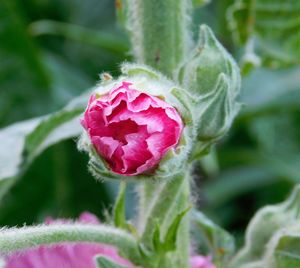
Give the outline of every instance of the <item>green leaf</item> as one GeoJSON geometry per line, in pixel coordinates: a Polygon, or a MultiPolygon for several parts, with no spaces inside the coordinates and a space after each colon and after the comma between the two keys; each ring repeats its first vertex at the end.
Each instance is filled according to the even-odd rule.
{"type": "Polygon", "coordinates": [[[278,67],[282,65],[293,64],[299,64],[300,50],[299,44],[300,40],[299,29],[300,31],[300,6],[298,1],[290,0],[284,1],[278,0],[270,1],[258,0],[254,1],[250,0],[235,0],[234,5],[230,8],[228,18],[229,25],[233,33],[235,40],[239,43],[246,46],[246,53],[245,57],[247,58],[247,54],[253,53],[252,48],[248,49],[249,45],[254,41],[254,48],[262,59],[262,64],[271,67],[278,67]]]}
{"type": "Polygon", "coordinates": [[[177,242],[177,238],[178,230],[180,226],[180,224],[186,214],[190,211],[191,207],[192,206],[190,206],[178,214],[177,215],[169,227],[163,241],[163,246],[166,252],[167,251],[172,251],[176,249],[177,242]]]}
{"type": "MultiPolygon", "coordinates": [[[[69,110],[65,109],[56,113],[54,113],[49,117],[42,120],[34,130],[34,131],[26,136],[24,152],[24,157],[29,156],[33,157],[39,153],[42,149],[43,144],[50,134],[60,126],[71,121],[79,116],[78,115],[82,113],[83,109],[82,107],[78,107],[73,109],[73,108],[69,110]]],[[[55,136],[56,139],[64,138],[65,132],[61,137],[55,136]]],[[[74,129],[71,130],[71,134],[74,129]]],[[[79,131],[78,127],[76,130],[79,131]]]]}
{"type": "Polygon", "coordinates": [[[101,255],[97,255],[95,258],[96,264],[98,268],[127,268],[127,266],[125,266],[118,264],[109,258],[105,256],[101,255]]]}
{"type": "Polygon", "coordinates": [[[127,40],[123,40],[119,37],[106,32],[102,32],[94,30],[80,26],[56,21],[48,20],[42,20],[40,21],[36,21],[29,25],[29,29],[31,34],[36,36],[43,35],[55,35],[64,37],[68,39],[95,46],[103,49],[109,52],[116,53],[123,55],[129,48],[127,40]]]}
{"type": "Polygon", "coordinates": [[[267,246],[276,232],[291,226],[299,221],[300,215],[300,185],[297,185],[288,199],[283,203],[278,205],[268,206],[258,211],[254,217],[251,221],[247,229],[246,234],[246,239],[244,247],[239,251],[232,261],[230,265],[231,268],[239,267],[248,263],[261,260],[264,258],[266,251],[271,246],[267,246]]]}
{"type": "Polygon", "coordinates": [[[114,208],[114,223],[116,227],[123,228],[125,229],[127,225],[126,221],[125,212],[125,201],[126,187],[126,183],[124,180],[120,182],[119,191],[114,208]]]}
{"type": "Polygon", "coordinates": [[[161,252],[162,248],[162,244],[160,236],[161,236],[160,229],[159,223],[158,225],[157,223],[153,233],[153,237],[152,239],[154,251],[159,252],[161,252]]]}
{"type": "Polygon", "coordinates": [[[196,227],[196,231],[200,231],[201,234],[208,247],[210,254],[212,254],[214,262],[216,263],[217,267],[225,267],[235,250],[235,244],[234,239],[229,233],[218,226],[208,218],[202,213],[198,211],[194,210],[192,214],[192,221],[196,227]]]}
{"type": "Polygon", "coordinates": [[[63,109],[60,111],[46,116],[18,123],[0,130],[0,137],[2,144],[0,151],[0,199],[16,180],[28,167],[35,157],[48,147],[62,140],[80,135],[81,127],[79,121],[79,116],[83,111],[87,101],[87,96],[83,95],[73,101],[63,109]]]}
{"type": "Polygon", "coordinates": [[[277,70],[269,70],[265,68],[259,68],[243,79],[243,89],[241,93],[241,102],[245,103],[246,105],[241,114],[241,119],[250,119],[255,118],[259,115],[264,114],[272,114],[277,113],[283,110],[286,111],[299,111],[300,103],[300,92],[299,88],[300,82],[300,68],[292,68],[277,70]]]}

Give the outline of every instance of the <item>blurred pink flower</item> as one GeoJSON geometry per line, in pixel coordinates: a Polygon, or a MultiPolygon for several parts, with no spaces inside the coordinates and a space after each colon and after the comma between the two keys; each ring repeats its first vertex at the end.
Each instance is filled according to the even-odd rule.
{"type": "Polygon", "coordinates": [[[108,93],[102,96],[92,95],[81,123],[87,132],[97,152],[108,164],[113,172],[128,176],[135,175],[147,172],[151,172],[159,163],[162,158],[170,148],[175,147],[179,141],[183,126],[181,118],[176,109],[159,98],[140,91],[134,88],[133,84],[129,82],[124,82],[119,86],[114,88],[108,93]]]}
{"type": "Polygon", "coordinates": [[[214,264],[213,264],[210,256],[204,256],[199,255],[191,257],[190,262],[190,267],[193,268],[216,268],[214,264]]]}
{"type": "Polygon", "coordinates": [[[40,246],[36,248],[27,250],[26,251],[14,254],[8,257],[5,268],[96,268],[93,257],[99,254],[109,257],[117,263],[122,265],[126,265],[126,267],[135,267],[124,259],[119,256],[116,249],[110,246],[93,243],[60,243],[60,244],[49,246],[40,246]]]}
{"type": "MultiPolygon", "coordinates": [[[[7,257],[5,261],[6,263],[4,268],[96,268],[93,258],[97,255],[100,254],[110,258],[117,263],[125,266],[129,268],[135,267],[127,260],[119,256],[116,248],[112,246],[97,243],[79,242],[66,242],[52,245],[44,245],[40,246],[20,252],[17,252],[7,257]]],[[[94,215],[86,212],[81,214],[78,221],[82,223],[91,224],[99,224],[99,219],[94,215]]],[[[67,220],[55,220],[48,218],[45,223],[50,224],[72,222],[67,220]]]]}

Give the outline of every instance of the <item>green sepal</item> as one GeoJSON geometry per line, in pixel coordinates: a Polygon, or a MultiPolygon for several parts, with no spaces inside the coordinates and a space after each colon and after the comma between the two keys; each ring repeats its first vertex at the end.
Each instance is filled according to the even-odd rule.
{"type": "Polygon", "coordinates": [[[160,227],[158,223],[157,223],[154,230],[153,235],[152,241],[154,250],[156,252],[161,252],[163,248],[162,247],[161,236],[160,227]]]}
{"type": "Polygon", "coordinates": [[[212,221],[202,213],[199,211],[193,210],[192,217],[192,222],[195,228],[194,229],[196,234],[200,232],[201,237],[201,241],[204,241],[209,252],[212,256],[216,267],[226,267],[226,265],[234,253],[235,249],[235,242],[233,237],[226,231],[221,228],[212,221]]]}
{"type": "Polygon", "coordinates": [[[178,80],[182,86],[197,96],[202,96],[208,94],[214,90],[220,74],[222,73],[227,76],[230,83],[229,91],[234,99],[239,94],[240,88],[240,75],[238,66],[232,57],[215,37],[211,29],[205,25],[200,25],[199,40],[195,48],[183,63],[178,74],[178,80]]]}
{"type": "Polygon", "coordinates": [[[240,105],[234,101],[230,95],[230,83],[227,77],[221,72],[216,85],[216,89],[213,95],[203,103],[206,107],[202,115],[199,120],[197,127],[197,132],[198,140],[203,142],[216,140],[220,138],[227,132],[231,125],[233,120],[239,111],[240,105]]]}
{"type": "Polygon", "coordinates": [[[94,260],[96,264],[97,268],[127,268],[129,267],[118,264],[109,258],[105,256],[101,255],[98,255],[94,257],[94,260]]]}

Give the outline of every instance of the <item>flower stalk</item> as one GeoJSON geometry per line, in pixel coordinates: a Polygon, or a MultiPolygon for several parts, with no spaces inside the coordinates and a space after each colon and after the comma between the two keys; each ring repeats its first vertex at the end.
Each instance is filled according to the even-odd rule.
{"type": "Polygon", "coordinates": [[[141,261],[137,243],[134,237],[124,231],[107,226],[100,225],[78,224],[71,224],[66,223],[62,224],[45,225],[30,227],[25,227],[18,229],[2,229],[0,233],[0,258],[14,252],[41,245],[53,244],[67,241],[70,242],[92,242],[105,244],[115,246],[119,249],[120,253],[125,255],[138,265],[141,261]]]}
{"type": "MultiPolygon", "coordinates": [[[[189,32],[189,26],[191,1],[187,0],[175,0],[157,1],[147,0],[143,1],[133,0],[125,0],[125,9],[127,12],[127,27],[130,33],[132,48],[135,58],[138,63],[146,64],[160,71],[168,77],[173,78],[180,64],[186,56],[191,45],[191,40],[189,32]]],[[[138,186],[138,191],[140,200],[139,215],[139,227],[142,232],[142,242],[146,247],[151,248],[153,235],[156,225],[161,226],[161,232],[163,236],[166,233],[171,223],[179,212],[189,206],[189,170],[187,166],[182,168],[187,171],[176,175],[168,181],[150,182],[145,182],[138,186]]],[[[177,243],[176,250],[168,254],[169,255],[161,260],[160,267],[189,267],[189,221],[186,214],[181,222],[177,235],[177,243]]]]}
{"type": "Polygon", "coordinates": [[[123,0],[126,20],[126,25],[131,37],[132,49],[135,58],[138,63],[146,64],[162,72],[169,77],[173,77],[174,72],[180,63],[185,57],[191,45],[191,39],[189,33],[190,14],[192,5],[190,0],[166,0],[162,1],[144,0],[123,0]]]}

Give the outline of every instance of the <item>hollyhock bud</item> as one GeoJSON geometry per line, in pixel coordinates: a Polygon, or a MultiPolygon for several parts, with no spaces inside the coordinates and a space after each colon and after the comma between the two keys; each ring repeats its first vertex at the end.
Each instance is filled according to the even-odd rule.
{"type": "MultiPolygon", "coordinates": [[[[183,117],[184,113],[179,101],[170,92],[172,85],[150,69],[144,69],[147,67],[138,67],[127,64],[123,66],[122,70],[126,77],[121,77],[117,80],[111,80],[103,79],[102,83],[97,87],[95,93],[90,98],[87,108],[80,122],[86,131],[79,145],[89,152],[92,159],[91,165],[95,173],[101,177],[113,177],[109,170],[124,176],[149,175],[153,174],[159,167],[163,159],[171,158],[179,152],[181,147],[185,147],[181,142],[184,128],[183,117]]],[[[177,162],[174,166],[181,166],[177,162]]],[[[168,168],[172,171],[175,168],[168,168]]]]}
{"type": "Polygon", "coordinates": [[[196,111],[198,119],[197,124],[198,140],[202,142],[205,148],[205,143],[209,145],[224,136],[230,127],[234,119],[240,108],[240,104],[237,101],[237,97],[240,91],[240,74],[238,66],[232,57],[216,38],[210,28],[205,25],[200,26],[199,41],[194,50],[190,52],[190,57],[184,62],[179,70],[178,77],[179,82],[186,88],[188,88],[199,100],[196,111]]]}
{"type": "Polygon", "coordinates": [[[81,122],[88,134],[94,147],[99,155],[104,158],[111,169],[116,173],[128,176],[149,172],[158,165],[159,162],[169,149],[176,146],[179,140],[182,131],[183,125],[181,118],[175,108],[158,98],[136,89],[134,84],[128,81],[125,81],[114,87],[106,94],[102,96],[92,95],[83,118],[81,122]]]}

